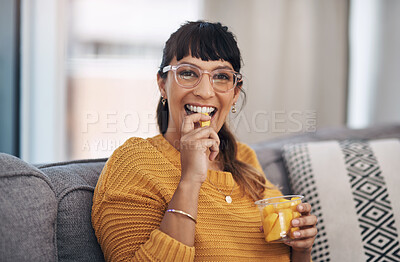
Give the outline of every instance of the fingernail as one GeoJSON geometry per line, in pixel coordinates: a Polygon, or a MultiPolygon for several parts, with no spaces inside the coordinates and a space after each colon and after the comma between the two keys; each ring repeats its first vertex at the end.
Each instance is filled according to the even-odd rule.
{"type": "Polygon", "coordinates": [[[299,220],[295,219],[296,220],[292,220],[292,225],[295,226],[299,225],[299,220]]]}
{"type": "Polygon", "coordinates": [[[296,231],[294,232],[293,233],[294,237],[299,237],[300,236],[300,232],[296,231]]]}
{"type": "Polygon", "coordinates": [[[301,205],[299,205],[298,208],[299,211],[303,211],[304,209],[305,208],[301,205]]]}

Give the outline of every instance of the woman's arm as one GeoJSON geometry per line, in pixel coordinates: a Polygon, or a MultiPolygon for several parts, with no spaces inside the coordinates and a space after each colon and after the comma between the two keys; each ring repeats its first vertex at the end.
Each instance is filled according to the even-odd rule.
{"type": "MultiPolygon", "coordinates": [[[[195,222],[186,215],[176,213],[166,212],[163,218],[160,226],[160,230],[175,239],[179,241],[188,246],[194,246],[195,226],[195,222]]],[[[186,182],[180,182],[168,206],[168,209],[172,209],[184,211],[192,216],[196,219],[197,215],[198,198],[200,189],[200,185],[191,184],[186,182]]]]}
{"type": "MultiPolygon", "coordinates": [[[[164,216],[167,203],[158,190],[156,184],[142,176],[132,175],[133,179],[128,190],[115,190],[110,188],[102,194],[95,194],[92,212],[92,222],[100,245],[107,261],[171,261],[175,260],[184,261],[193,261],[195,252],[194,247],[188,246],[159,230],[160,224],[164,216]]],[[[107,181],[105,186],[111,186],[111,182],[107,181]]]]}
{"type": "Polygon", "coordinates": [[[142,139],[131,139],[114,152],[106,164],[98,181],[94,194],[92,212],[92,224],[105,257],[106,261],[171,261],[175,260],[184,261],[193,261],[195,248],[184,244],[159,230],[167,205],[166,195],[162,193],[163,187],[157,178],[150,174],[146,167],[149,161],[144,161],[145,168],[143,170],[143,153],[152,155],[148,150],[149,146],[148,142],[142,139]]]}
{"type": "MultiPolygon", "coordinates": [[[[198,113],[185,116],[181,130],[181,136],[179,146],[179,150],[181,154],[181,177],[180,182],[168,206],[168,209],[174,209],[183,211],[189,214],[195,218],[197,218],[198,199],[201,185],[205,180],[207,176],[208,164],[209,160],[213,161],[219,152],[219,138],[216,132],[210,127],[203,127],[195,129],[194,126],[196,122],[209,120],[210,116],[198,113]]],[[[189,246],[194,246],[195,228],[195,222],[188,216],[176,213],[167,212],[164,216],[160,226],[160,230],[175,239],[189,246]]],[[[168,133],[165,138],[168,140],[168,133]]]]}

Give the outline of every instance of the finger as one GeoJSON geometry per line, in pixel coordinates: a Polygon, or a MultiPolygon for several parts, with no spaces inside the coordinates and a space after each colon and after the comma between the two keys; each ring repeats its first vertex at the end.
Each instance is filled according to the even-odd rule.
{"type": "Polygon", "coordinates": [[[196,140],[206,138],[210,138],[215,140],[219,143],[220,140],[219,139],[218,135],[212,127],[208,126],[206,127],[200,127],[196,129],[191,132],[191,136],[196,140]]]}
{"type": "Polygon", "coordinates": [[[218,142],[218,146],[220,144],[220,140],[218,135],[212,127],[208,127],[208,128],[210,131],[210,136],[211,138],[216,140],[218,142]]]}
{"type": "Polygon", "coordinates": [[[309,228],[300,230],[293,232],[292,236],[296,239],[313,238],[317,235],[318,231],[316,227],[311,227],[313,228],[309,228]]]}
{"type": "Polygon", "coordinates": [[[297,210],[303,215],[308,215],[311,211],[311,205],[308,203],[302,203],[297,206],[297,210]]]}
{"type": "MultiPolygon", "coordinates": [[[[216,139],[215,137],[214,140],[215,142],[213,146],[208,149],[210,149],[210,153],[209,157],[210,161],[214,161],[219,153],[219,147],[220,141],[218,137],[218,135],[216,139]]],[[[211,134],[213,134],[212,132],[211,134]]]]}
{"type": "Polygon", "coordinates": [[[210,151],[209,159],[210,161],[214,161],[219,153],[219,151],[212,151],[211,153],[210,151]]]}
{"type": "Polygon", "coordinates": [[[292,220],[292,222],[291,222],[293,227],[298,227],[311,226],[315,226],[317,223],[317,217],[314,215],[310,215],[306,216],[303,216],[292,220]]]}
{"type": "Polygon", "coordinates": [[[209,147],[210,151],[210,159],[211,161],[215,159],[219,152],[219,148],[220,140],[217,133],[215,131],[212,127],[202,127],[192,131],[191,135],[194,140],[198,140],[206,138],[213,139],[215,142],[216,143],[209,147]]]}
{"type": "Polygon", "coordinates": [[[212,139],[204,139],[200,141],[203,148],[208,148],[210,149],[210,153],[209,157],[210,161],[213,161],[215,159],[219,152],[219,147],[216,141],[212,139]]]}
{"type": "Polygon", "coordinates": [[[207,115],[199,113],[193,113],[195,114],[187,115],[185,116],[182,122],[181,131],[184,135],[185,134],[193,130],[196,123],[200,121],[206,121],[211,119],[211,117],[207,115]]]}
{"type": "Polygon", "coordinates": [[[314,238],[305,238],[307,239],[303,239],[289,240],[285,241],[285,244],[290,246],[294,249],[300,249],[304,250],[307,249],[311,249],[313,245],[314,241],[314,238]]]}

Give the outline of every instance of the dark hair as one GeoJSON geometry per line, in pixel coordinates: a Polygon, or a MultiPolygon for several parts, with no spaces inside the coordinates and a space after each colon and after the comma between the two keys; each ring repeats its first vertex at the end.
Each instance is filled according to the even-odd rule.
{"type": "MultiPolygon", "coordinates": [[[[241,55],[234,35],[227,28],[220,23],[212,23],[204,21],[198,21],[194,22],[188,22],[183,25],[175,32],[170,37],[167,41],[164,48],[162,61],[158,73],[164,80],[168,74],[161,72],[163,68],[169,64],[175,56],[178,61],[189,55],[200,59],[204,61],[210,61],[223,60],[229,62],[236,72],[240,72],[241,64],[241,55]]],[[[224,124],[218,134],[220,141],[220,153],[217,158],[223,163],[224,171],[231,172],[236,182],[242,187],[243,191],[248,193],[255,200],[263,198],[262,194],[265,189],[265,176],[250,165],[238,160],[236,155],[237,151],[237,145],[235,137],[230,131],[228,127],[224,124]]],[[[161,97],[157,110],[157,120],[160,132],[163,134],[167,131],[169,114],[167,101],[162,103],[161,97]]],[[[236,87],[242,91],[241,83],[236,87]]]]}
{"type": "Polygon", "coordinates": [[[221,59],[230,63],[235,71],[240,72],[241,66],[241,56],[234,35],[230,32],[226,26],[221,25],[221,23],[211,23],[203,21],[198,21],[196,22],[188,22],[180,27],[177,31],[172,34],[166,43],[163,52],[163,57],[159,71],[160,76],[166,77],[167,73],[162,74],[162,69],[169,64],[175,56],[178,61],[189,55],[200,59],[204,61],[213,61],[221,59]]]}

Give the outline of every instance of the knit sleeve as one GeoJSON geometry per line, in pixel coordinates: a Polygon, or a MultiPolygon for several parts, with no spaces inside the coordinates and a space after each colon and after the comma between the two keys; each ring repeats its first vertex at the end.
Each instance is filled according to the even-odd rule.
{"type": "Polygon", "coordinates": [[[159,230],[160,223],[164,215],[167,204],[160,191],[159,185],[151,177],[138,167],[136,161],[141,162],[137,157],[138,150],[121,146],[107,162],[101,174],[94,193],[92,211],[92,222],[96,236],[104,254],[106,261],[194,261],[195,248],[187,246],[159,230]]]}

